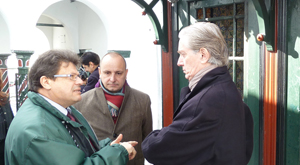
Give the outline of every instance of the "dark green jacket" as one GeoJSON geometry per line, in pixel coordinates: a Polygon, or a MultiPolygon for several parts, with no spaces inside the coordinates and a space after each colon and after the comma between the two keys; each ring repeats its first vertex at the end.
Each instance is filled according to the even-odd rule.
{"type": "Polygon", "coordinates": [[[118,144],[110,146],[110,139],[106,139],[95,144],[95,148],[101,148],[89,156],[80,148],[82,146],[76,146],[76,145],[66,126],[70,128],[80,130],[81,135],[83,134],[86,138],[90,137],[91,141],[98,141],[93,131],[88,123],[81,114],[75,108],[71,107],[72,113],[79,122],[79,123],[71,121],[68,117],[63,114],[45,100],[38,94],[33,92],[32,92],[28,92],[28,98],[19,110],[9,128],[5,145],[5,160],[6,164],[27,164],[60,165],[94,164],[119,165],[126,164],[128,160],[128,153],[124,147],[118,144]]]}

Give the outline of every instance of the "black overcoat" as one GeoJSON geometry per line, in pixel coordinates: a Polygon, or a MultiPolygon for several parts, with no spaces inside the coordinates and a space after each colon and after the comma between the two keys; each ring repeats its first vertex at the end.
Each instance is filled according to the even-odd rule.
{"type": "Polygon", "coordinates": [[[174,114],[173,122],[167,127],[151,132],[142,143],[142,148],[144,156],[149,162],[155,165],[246,165],[251,157],[253,146],[253,121],[251,113],[247,105],[243,101],[241,96],[228,71],[226,66],[216,68],[206,74],[198,83],[192,92],[187,86],[181,90],[180,103],[174,114]]]}

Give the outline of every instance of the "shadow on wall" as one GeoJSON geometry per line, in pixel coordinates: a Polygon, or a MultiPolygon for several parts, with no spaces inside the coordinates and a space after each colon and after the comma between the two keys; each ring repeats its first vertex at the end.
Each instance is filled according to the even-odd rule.
{"type": "Polygon", "coordinates": [[[262,117],[262,107],[260,106],[261,104],[261,99],[260,99],[256,96],[249,94],[249,95],[244,97],[244,101],[248,106],[249,107],[252,114],[253,119],[254,123],[253,130],[253,140],[254,138],[253,145],[253,150],[251,158],[249,163],[247,164],[250,165],[257,165],[257,160],[260,160],[261,154],[260,152],[259,154],[260,146],[260,140],[262,137],[260,134],[261,127],[260,124],[262,117]]]}
{"type": "Polygon", "coordinates": [[[299,58],[299,54],[297,50],[295,49],[297,48],[299,49],[300,42],[300,38],[299,25],[300,25],[299,12],[300,1],[289,1],[288,4],[287,9],[288,7],[287,15],[290,17],[287,17],[287,25],[288,25],[287,29],[287,33],[288,49],[289,55],[295,59],[299,58]]]}

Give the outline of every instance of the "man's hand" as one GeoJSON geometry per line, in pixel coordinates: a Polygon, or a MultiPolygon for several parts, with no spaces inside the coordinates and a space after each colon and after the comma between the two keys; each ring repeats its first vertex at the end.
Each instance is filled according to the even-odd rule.
{"type": "Polygon", "coordinates": [[[121,133],[110,145],[117,144],[119,144],[123,146],[127,151],[129,155],[129,160],[131,160],[135,157],[136,153],[136,151],[134,147],[134,146],[138,144],[138,142],[134,141],[123,142],[119,142],[122,140],[123,136],[121,133]]]}

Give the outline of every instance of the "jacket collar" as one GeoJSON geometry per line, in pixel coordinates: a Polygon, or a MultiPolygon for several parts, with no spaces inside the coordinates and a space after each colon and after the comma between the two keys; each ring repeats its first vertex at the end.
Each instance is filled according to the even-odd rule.
{"type": "Polygon", "coordinates": [[[184,87],[181,92],[180,99],[180,103],[177,108],[174,114],[174,117],[178,114],[184,104],[191,98],[201,92],[204,92],[204,89],[207,89],[214,84],[215,84],[228,81],[232,81],[228,71],[227,66],[222,66],[224,67],[218,67],[212,70],[203,76],[200,81],[199,81],[191,93],[189,87],[184,87]]]}
{"type": "MultiPolygon", "coordinates": [[[[67,122],[71,124],[75,127],[79,127],[82,126],[82,125],[76,122],[74,122],[68,117],[61,112],[55,107],[53,106],[41,96],[40,95],[40,94],[30,91],[28,93],[28,98],[36,105],[41,107],[48,112],[59,119],[67,122]]],[[[81,118],[80,116],[76,115],[76,111],[71,105],[70,107],[72,111],[72,115],[73,113],[76,118],[81,118]]]]}
{"type": "Polygon", "coordinates": [[[191,94],[193,96],[198,93],[198,92],[204,88],[208,87],[206,86],[211,86],[213,84],[227,81],[231,81],[230,76],[225,76],[230,74],[229,73],[227,67],[228,66],[224,66],[222,67],[218,67],[212,70],[203,76],[203,77],[198,83],[195,87],[191,94]]]}
{"type": "Polygon", "coordinates": [[[98,141],[96,135],[93,130],[92,128],[79,111],[78,111],[72,106],[69,107],[71,111],[72,114],[77,118],[80,123],[72,121],[71,119],[62,113],[57,109],[53,106],[41,96],[37,93],[29,91],[28,93],[28,97],[32,102],[34,104],[43,108],[43,109],[59,119],[64,123],[64,122],[68,123],[74,127],[80,127],[81,132],[87,137],[89,135],[92,137],[96,145],[98,145],[94,147],[99,147],[97,141],[98,141]]]}

